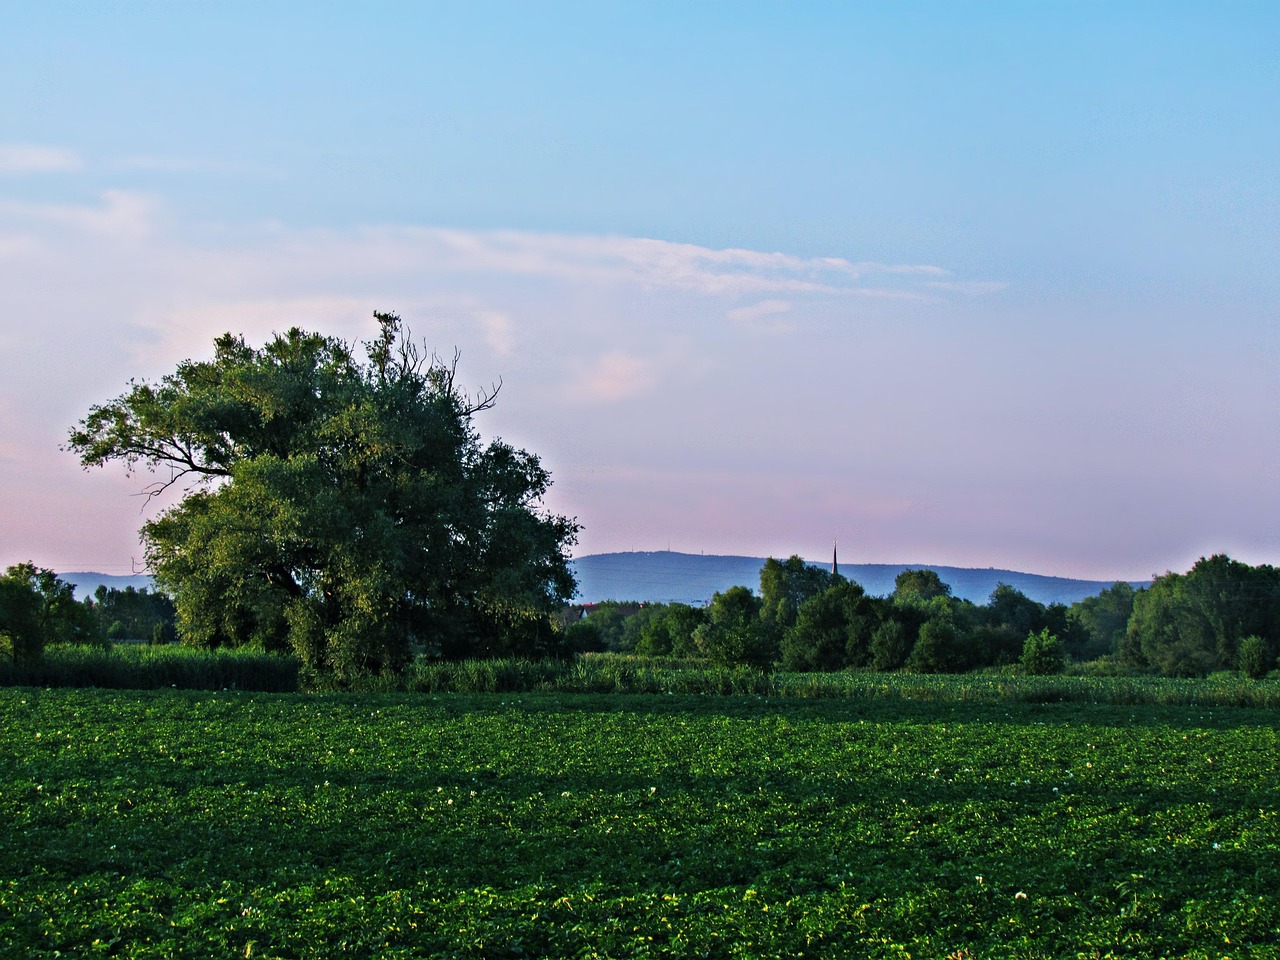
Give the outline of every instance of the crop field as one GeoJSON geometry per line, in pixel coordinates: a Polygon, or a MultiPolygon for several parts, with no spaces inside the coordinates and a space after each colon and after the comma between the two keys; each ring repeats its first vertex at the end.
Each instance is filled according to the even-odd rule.
{"type": "Polygon", "coordinates": [[[0,957],[485,958],[552,957],[1279,957],[1280,951],[1280,741],[1273,711],[1244,708],[563,694],[318,695],[13,688],[0,692],[0,957]]]}

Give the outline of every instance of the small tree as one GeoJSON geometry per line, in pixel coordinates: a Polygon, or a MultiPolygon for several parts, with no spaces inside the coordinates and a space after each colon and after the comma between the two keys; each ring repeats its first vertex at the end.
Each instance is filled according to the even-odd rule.
{"type": "Polygon", "coordinates": [[[1067,665],[1062,642],[1047,627],[1038,632],[1030,632],[1024,644],[1020,662],[1024,672],[1033,675],[1050,675],[1062,673],[1067,665]]]}
{"type": "Polygon", "coordinates": [[[909,671],[917,673],[957,673],[963,668],[963,659],[960,648],[960,635],[949,615],[938,615],[926,621],[920,629],[919,636],[907,659],[906,666],[909,671]]]}
{"type": "Polygon", "coordinates": [[[1275,665],[1276,658],[1266,641],[1256,635],[1251,635],[1240,641],[1237,655],[1240,672],[1251,679],[1259,680],[1265,677],[1275,665]]]}
{"type": "Polygon", "coordinates": [[[759,615],[761,602],[747,587],[734,586],[722,593],[716,593],[707,609],[707,620],[695,630],[694,642],[701,654],[716,663],[725,665],[746,664],[763,667],[772,661],[774,653],[767,628],[759,615]]]}
{"type": "Polygon", "coordinates": [[[15,575],[15,568],[11,568],[0,580],[0,651],[9,656],[15,664],[38,660],[43,653],[44,635],[39,623],[41,599],[34,587],[23,578],[15,575]]]}

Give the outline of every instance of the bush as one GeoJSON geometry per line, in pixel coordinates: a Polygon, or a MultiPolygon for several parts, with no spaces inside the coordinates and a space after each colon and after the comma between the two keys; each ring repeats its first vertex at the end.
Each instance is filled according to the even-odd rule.
{"type": "Polygon", "coordinates": [[[1238,664],[1241,672],[1247,677],[1254,680],[1260,680],[1265,677],[1276,663],[1276,658],[1267,642],[1257,635],[1251,635],[1240,641],[1237,653],[1238,664]]]}
{"type": "Polygon", "coordinates": [[[1020,662],[1025,672],[1031,675],[1044,676],[1062,673],[1067,665],[1062,641],[1046,627],[1037,633],[1030,631],[1024,644],[1020,662]]]}
{"type": "Polygon", "coordinates": [[[959,634],[949,618],[939,616],[926,621],[921,627],[917,641],[907,659],[906,666],[909,671],[915,673],[954,673],[963,669],[962,659],[959,648],[959,634]]]}

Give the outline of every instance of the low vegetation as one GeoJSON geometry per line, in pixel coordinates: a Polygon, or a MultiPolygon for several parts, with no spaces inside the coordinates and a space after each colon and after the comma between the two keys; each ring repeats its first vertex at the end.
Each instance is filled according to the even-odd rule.
{"type": "MultiPolygon", "coordinates": [[[[740,696],[954,703],[1075,703],[1086,704],[1280,708],[1280,676],[1258,681],[1225,671],[1207,678],[1165,678],[1153,676],[1028,675],[1019,671],[958,675],[879,674],[872,672],[793,673],[764,671],[744,666],[718,666],[699,661],[606,654],[590,654],[574,660],[503,659],[444,661],[420,657],[405,672],[366,676],[361,684],[364,693],[522,693],[740,696]]],[[[178,646],[123,645],[110,648],[52,647],[41,660],[22,664],[0,661],[0,685],[49,688],[88,687],[111,689],[337,693],[332,676],[306,669],[296,657],[241,650],[203,650],[178,646]]]]}
{"type": "Polygon", "coordinates": [[[0,955],[38,958],[65,956],[317,958],[672,957],[1262,957],[1279,951],[1280,749],[1272,713],[1246,709],[985,703],[539,694],[318,696],[12,689],[0,691],[0,808],[10,830],[0,848],[0,955]]]}

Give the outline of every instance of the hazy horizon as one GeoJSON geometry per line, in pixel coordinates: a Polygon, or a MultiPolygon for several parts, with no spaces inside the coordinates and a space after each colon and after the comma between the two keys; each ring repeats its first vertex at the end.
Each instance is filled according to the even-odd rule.
{"type": "Polygon", "coordinates": [[[138,378],[157,379],[229,330],[257,343],[295,324],[357,342],[374,336],[373,309],[396,311],[440,353],[460,349],[463,384],[504,383],[497,407],[477,419],[479,430],[537,452],[554,475],[549,507],[584,524],[577,555],[638,550],[822,558],[837,538],[842,562],[998,568],[1092,580],[1143,580],[1217,552],[1251,563],[1280,563],[1280,276],[1279,8],[1272,4],[732,4],[283,3],[264,6],[52,3],[8,5],[0,81],[0,566],[26,560],[58,570],[126,573],[139,561],[145,478],[110,469],[85,473],[60,447],[73,424],[138,378]]]}

